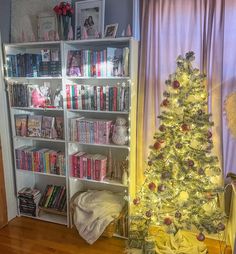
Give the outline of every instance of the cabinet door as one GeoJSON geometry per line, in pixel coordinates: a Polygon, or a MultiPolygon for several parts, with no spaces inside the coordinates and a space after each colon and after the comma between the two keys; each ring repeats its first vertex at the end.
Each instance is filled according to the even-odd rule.
{"type": "Polygon", "coordinates": [[[0,149],[0,228],[1,228],[7,224],[7,213],[6,196],[5,188],[4,177],[3,167],[2,158],[2,149],[0,149]]]}

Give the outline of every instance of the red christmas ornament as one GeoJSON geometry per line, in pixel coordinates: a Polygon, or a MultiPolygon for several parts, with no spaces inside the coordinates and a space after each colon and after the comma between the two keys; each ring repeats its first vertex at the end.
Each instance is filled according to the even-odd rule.
{"type": "Polygon", "coordinates": [[[165,125],[160,125],[159,129],[161,132],[165,132],[166,128],[165,125]]]}
{"type": "Polygon", "coordinates": [[[133,201],[134,206],[135,205],[139,205],[140,203],[140,198],[135,198],[133,201]]]}
{"type": "Polygon", "coordinates": [[[166,107],[170,104],[169,103],[168,99],[165,99],[163,100],[161,105],[166,107]]]}
{"type": "Polygon", "coordinates": [[[158,186],[158,190],[159,192],[163,192],[165,189],[165,185],[162,184],[158,186]]]}
{"type": "Polygon", "coordinates": [[[157,141],[156,143],[155,141],[154,148],[157,150],[161,148],[161,144],[157,141]]]}
{"type": "Polygon", "coordinates": [[[171,225],[172,224],[172,220],[171,219],[167,217],[167,218],[164,219],[164,224],[167,225],[171,225]]]}
{"type": "Polygon", "coordinates": [[[176,80],[175,80],[172,85],[172,86],[174,89],[178,89],[180,87],[180,83],[176,80]]]}
{"type": "Polygon", "coordinates": [[[219,223],[218,226],[218,230],[220,231],[224,231],[225,229],[225,225],[223,223],[219,223]]]}
{"type": "Polygon", "coordinates": [[[151,182],[150,184],[149,182],[148,188],[152,191],[153,191],[157,188],[156,187],[155,183],[151,182]]]}
{"type": "Polygon", "coordinates": [[[152,215],[152,210],[151,212],[150,210],[146,212],[146,217],[150,218],[152,215]]]}
{"type": "Polygon", "coordinates": [[[203,233],[199,233],[199,236],[198,234],[197,238],[199,241],[204,241],[205,239],[205,235],[203,233]]]}
{"type": "Polygon", "coordinates": [[[190,130],[190,126],[184,123],[184,124],[181,125],[181,127],[182,131],[186,132],[190,130]]]}

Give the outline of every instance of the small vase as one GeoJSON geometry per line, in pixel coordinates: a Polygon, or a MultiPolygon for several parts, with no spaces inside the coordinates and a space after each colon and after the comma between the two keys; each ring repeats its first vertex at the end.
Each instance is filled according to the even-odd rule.
{"type": "Polygon", "coordinates": [[[58,24],[58,32],[60,40],[67,40],[68,38],[69,28],[71,25],[71,17],[62,15],[58,15],[60,16],[57,16],[58,24]]]}

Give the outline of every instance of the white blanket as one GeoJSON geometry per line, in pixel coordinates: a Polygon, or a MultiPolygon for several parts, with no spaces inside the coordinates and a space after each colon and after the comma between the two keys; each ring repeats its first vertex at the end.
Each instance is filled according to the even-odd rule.
{"type": "Polygon", "coordinates": [[[93,244],[101,235],[110,222],[117,218],[121,211],[123,207],[125,202],[122,195],[119,193],[113,193],[109,191],[104,191],[91,190],[82,193],[77,197],[75,198],[74,203],[75,207],[74,216],[74,223],[79,233],[89,244],[93,244]]]}

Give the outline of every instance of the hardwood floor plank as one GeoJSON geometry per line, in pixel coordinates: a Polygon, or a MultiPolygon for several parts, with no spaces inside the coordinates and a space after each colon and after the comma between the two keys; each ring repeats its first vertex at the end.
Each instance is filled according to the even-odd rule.
{"type": "MultiPolygon", "coordinates": [[[[107,238],[101,238],[92,245],[87,244],[79,235],[75,229],[70,229],[64,226],[32,219],[21,217],[13,220],[7,226],[0,230],[0,253],[7,254],[121,254],[124,252],[125,244],[124,240],[114,237],[109,239],[107,238]]],[[[208,247],[209,254],[232,254],[230,248],[227,248],[225,253],[220,251],[219,245],[218,241],[207,239],[205,242],[208,247]]]]}

